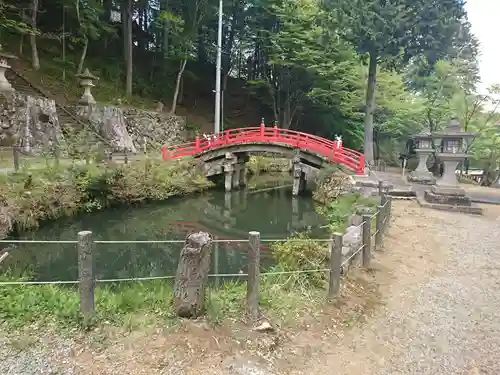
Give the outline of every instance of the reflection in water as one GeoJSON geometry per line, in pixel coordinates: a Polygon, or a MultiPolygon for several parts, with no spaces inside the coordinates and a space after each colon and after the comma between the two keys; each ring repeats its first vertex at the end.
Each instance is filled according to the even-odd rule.
{"type": "MultiPolygon", "coordinates": [[[[92,230],[94,240],[184,240],[188,233],[200,230],[210,232],[219,240],[247,240],[249,230],[260,231],[262,239],[282,239],[297,231],[309,229],[316,238],[326,238],[327,232],[320,227],[324,222],[316,212],[311,198],[292,198],[290,190],[284,188],[258,192],[238,191],[231,193],[212,191],[200,196],[173,200],[166,204],[145,205],[108,210],[71,219],[54,222],[37,231],[23,234],[23,239],[50,240],[76,240],[77,232],[83,230],[92,230]]],[[[174,275],[183,243],[149,244],[120,244],[95,244],[96,277],[100,279],[174,275]]],[[[17,274],[29,269],[38,280],[73,280],[77,278],[77,253],[75,244],[26,244],[16,246],[2,266],[11,265],[17,274]]],[[[211,273],[231,273],[246,272],[247,242],[223,242],[214,247],[211,273]]],[[[261,251],[263,268],[273,264],[268,243],[263,243],[261,251]]]]}

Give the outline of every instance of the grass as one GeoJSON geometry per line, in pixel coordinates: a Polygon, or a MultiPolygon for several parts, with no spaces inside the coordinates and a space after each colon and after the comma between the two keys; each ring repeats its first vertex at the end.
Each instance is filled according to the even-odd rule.
{"type": "Polygon", "coordinates": [[[380,199],[369,197],[365,197],[356,193],[357,194],[342,195],[333,200],[330,201],[325,204],[317,207],[319,212],[326,217],[330,231],[332,232],[344,232],[347,227],[347,219],[361,208],[367,208],[375,212],[377,207],[380,203],[380,199]]]}
{"type": "MultiPolygon", "coordinates": [[[[117,327],[121,327],[126,331],[131,331],[143,326],[174,326],[176,318],[172,305],[172,281],[154,281],[99,285],[95,289],[95,313],[93,324],[107,324],[117,327]]],[[[79,298],[77,288],[72,286],[50,285],[4,285],[0,290],[0,319],[6,329],[17,329],[35,324],[40,327],[50,326],[62,329],[83,328],[83,322],[79,310],[79,298]]],[[[285,323],[295,319],[297,315],[313,306],[316,301],[324,300],[325,288],[312,288],[307,276],[300,275],[263,275],[261,281],[260,305],[265,315],[285,323]]],[[[246,282],[226,281],[216,288],[210,287],[207,294],[206,317],[211,324],[221,324],[225,321],[238,320],[244,317],[246,296],[246,282]]],[[[10,280],[9,275],[0,277],[0,281],[10,280]]],[[[283,270],[283,266],[277,266],[273,270],[283,270]]]]}
{"type": "Polygon", "coordinates": [[[198,170],[194,161],[190,159],[178,160],[168,163],[149,159],[150,160],[134,161],[127,165],[100,165],[94,164],[86,165],[76,164],[68,166],[63,165],[40,168],[25,169],[15,172],[0,174],[0,199],[3,203],[3,208],[0,214],[0,225],[4,234],[14,229],[30,229],[38,227],[42,222],[76,214],[83,211],[93,211],[120,204],[128,204],[151,201],[162,201],[175,197],[202,191],[212,186],[198,170]]]}
{"type": "MultiPolygon", "coordinates": [[[[15,285],[13,286],[3,286],[0,290],[0,319],[9,328],[13,329],[35,324],[40,326],[49,325],[54,325],[60,328],[68,328],[81,327],[82,321],[79,311],[79,297],[76,287],[69,287],[57,285],[15,285]]],[[[172,294],[172,287],[171,283],[154,280],[146,283],[137,282],[114,285],[99,285],[95,291],[95,322],[111,324],[117,326],[122,326],[127,330],[131,330],[139,324],[150,324],[171,319],[173,314],[170,298],[172,294]]],[[[3,276],[0,281],[9,280],[7,276],[3,276]]]]}
{"type": "Polygon", "coordinates": [[[255,174],[273,172],[288,172],[290,169],[290,159],[286,158],[281,158],[262,156],[251,156],[247,165],[248,169],[251,174],[255,174]]]}

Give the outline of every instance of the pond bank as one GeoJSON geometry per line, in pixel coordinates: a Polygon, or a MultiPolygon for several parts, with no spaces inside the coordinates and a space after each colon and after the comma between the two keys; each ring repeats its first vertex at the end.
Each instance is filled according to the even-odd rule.
{"type": "Polygon", "coordinates": [[[0,235],[4,236],[13,230],[23,231],[39,227],[41,223],[64,217],[70,217],[82,212],[91,212],[122,204],[133,204],[150,201],[163,201],[173,197],[202,192],[212,186],[198,170],[193,160],[184,160],[167,164],[157,161],[138,162],[125,166],[74,165],[68,168],[51,168],[23,171],[0,176],[0,235]]]}
{"type": "MultiPolygon", "coordinates": [[[[24,170],[14,173],[0,174],[0,238],[15,230],[29,230],[38,228],[41,223],[64,217],[70,217],[82,212],[91,212],[115,206],[135,204],[146,202],[161,202],[176,197],[180,197],[203,192],[214,186],[201,172],[196,161],[192,159],[181,159],[167,163],[156,160],[135,161],[126,166],[117,164],[105,165],[74,165],[67,167],[49,167],[42,169],[24,170]]],[[[252,157],[249,164],[249,171],[253,174],[272,172],[284,172],[288,170],[288,164],[285,159],[262,157],[252,157]]]]}
{"type": "MultiPolygon", "coordinates": [[[[311,274],[302,270],[324,269],[328,253],[328,242],[314,241],[320,236],[328,239],[335,225],[343,221],[362,203],[359,196],[343,196],[323,207],[325,218],[311,222],[309,218],[318,216],[314,207],[306,210],[307,215],[302,217],[300,211],[294,212],[297,200],[284,196],[285,206],[273,206],[267,202],[261,207],[255,203],[239,206],[241,222],[234,227],[233,219],[239,215],[227,207],[226,194],[222,193],[223,206],[215,209],[220,215],[221,224],[207,230],[221,236],[235,234],[225,232],[228,228],[239,229],[238,240],[250,230],[259,230],[267,237],[283,239],[290,235],[293,241],[266,244],[274,261],[266,264],[265,256],[262,264],[268,271],[286,272],[278,275],[263,275],[261,279],[261,305],[268,317],[282,322],[292,320],[324,299],[327,275],[323,272],[311,274]],[[298,212],[298,226],[278,216],[288,209],[288,217],[294,217],[298,212]],[[255,221],[248,221],[248,210],[254,211],[255,221]],[[269,232],[269,228],[277,228],[279,233],[269,232]],[[318,230],[325,232],[319,236],[318,230]]],[[[72,184],[67,184],[79,199],[74,213],[81,212],[82,207],[88,211],[97,210],[122,202],[136,202],[151,201],[206,190],[210,185],[196,173],[191,164],[185,163],[150,170],[152,179],[144,180],[145,171],[132,165],[121,171],[70,170],[66,172],[72,179],[72,184]],[[139,197],[139,192],[147,192],[139,197]]],[[[64,327],[79,325],[78,296],[75,288],[57,285],[10,285],[0,290],[0,319],[10,327],[20,327],[38,320],[64,327]]],[[[142,282],[98,284],[96,291],[96,322],[108,322],[119,326],[138,318],[154,324],[172,316],[172,307],[169,298],[172,286],[170,279],[142,282]]],[[[97,265],[98,278],[114,278],[167,275],[166,268],[175,269],[176,259],[164,255],[176,250],[154,246],[158,256],[144,257],[139,268],[137,261],[143,258],[141,254],[149,250],[127,245],[123,246],[104,245],[104,251],[113,255],[97,265]],[[110,260],[121,267],[107,269],[110,260]],[[127,273],[138,270],[148,274],[127,273]],[[130,266],[133,259],[135,266],[130,266]]],[[[206,316],[213,322],[219,322],[244,315],[246,286],[241,282],[222,279],[220,284],[210,290],[206,316]]],[[[46,247],[46,251],[30,250],[25,260],[21,255],[11,257],[14,264],[44,261],[50,268],[40,269],[29,267],[20,271],[24,279],[51,279],[51,268],[67,272],[59,280],[74,280],[76,269],[76,252],[73,252],[73,267],[57,259],[65,259],[65,252],[74,250],[74,244],[68,249],[57,245],[46,247]],[[58,265],[51,264],[54,259],[58,265]]],[[[146,209],[144,219],[133,220],[129,229],[116,226],[117,233],[110,234],[110,239],[129,239],[133,232],[130,228],[138,227],[137,239],[148,240],[152,231],[163,235],[161,230],[156,231],[154,225],[148,225],[150,213],[146,209]]],[[[198,208],[186,208],[186,216],[175,222],[198,224],[189,215],[206,215],[212,203],[198,208]]],[[[218,266],[237,274],[245,263],[237,253],[239,260],[231,267],[219,261],[218,266]]],[[[14,268],[0,276],[0,281],[19,279],[20,273],[14,268]]],[[[55,232],[50,237],[73,240],[56,226],[55,232]]],[[[69,228],[72,236],[79,230],[90,229],[81,223],[69,228]]],[[[53,201],[47,195],[36,193],[38,201],[53,201]]],[[[42,178],[38,178],[36,188],[50,186],[42,178]]],[[[211,217],[205,225],[214,225],[218,222],[211,217]]],[[[265,191],[257,194],[270,195],[277,193],[265,191]]],[[[204,201],[209,194],[194,199],[204,201]]],[[[66,220],[58,224],[63,227],[70,222],[66,220]]],[[[226,251],[222,245],[217,251],[226,251]]],[[[155,215],[153,219],[162,225],[155,215]]],[[[235,196],[245,192],[234,192],[235,196]]]]}

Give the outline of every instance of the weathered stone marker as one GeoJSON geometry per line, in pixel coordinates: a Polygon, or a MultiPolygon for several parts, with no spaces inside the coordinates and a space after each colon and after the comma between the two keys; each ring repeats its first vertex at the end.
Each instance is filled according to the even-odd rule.
{"type": "Polygon", "coordinates": [[[249,233],[249,241],[248,264],[247,296],[247,314],[249,322],[252,323],[256,321],[259,317],[259,295],[260,273],[260,232],[253,231],[249,233]]]}
{"type": "Polygon", "coordinates": [[[174,287],[173,300],[174,310],[178,316],[188,318],[196,318],[203,314],[205,305],[205,292],[210,268],[211,252],[211,247],[213,238],[211,234],[204,232],[199,232],[188,235],[181,253],[176,275],[174,287]]]}
{"type": "Polygon", "coordinates": [[[92,250],[93,245],[92,238],[92,231],[82,231],[78,233],[78,260],[79,282],[80,309],[84,319],[84,322],[88,323],[93,315],[94,309],[94,291],[95,285],[94,274],[94,264],[92,250]]]}

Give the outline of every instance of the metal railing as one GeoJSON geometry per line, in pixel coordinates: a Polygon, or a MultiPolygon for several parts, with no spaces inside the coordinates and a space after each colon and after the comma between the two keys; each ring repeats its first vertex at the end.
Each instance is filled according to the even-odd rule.
{"type": "MultiPolygon", "coordinates": [[[[317,273],[328,273],[329,277],[328,294],[330,298],[338,296],[341,283],[341,276],[347,274],[352,265],[360,265],[365,268],[369,267],[372,256],[372,251],[381,249],[383,245],[383,238],[387,231],[390,223],[392,207],[392,199],[379,187],[381,194],[381,201],[376,212],[362,215],[362,221],[359,225],[350,227],[351,231],[356,228],[361,231],[361,240],[344,248],[344,233],[333,233],[330,239],[260,239],[260,232],[249,232],[249,239],[233,240],[212,240],[213,243],[248,243],[248,273],[243,273],[209,274],[208,277],[246,277],[249,291],[247,295],[247,304],[256,304],[259,299],[252,295],[251,290],[255,290],[254,285],[258,285],[261,277],[290,274],[317,273]],[[261,243],[282,242],[305,242],[328,242],[330,249],[329,263],[327,268],[301,270],[260,272],[260,257],[261,243]]],[[[186,240],[92,240],[92,232],[88,231],[78,232],[78,240],[16,240],[12,239],[0,240],[4,244],[77,244],[78,256],[78,280],[40,281],[0,281],[0,287],[25,285],[70,284],[79,286],[81,309],[84,316],[89,316],[93,313],[94,305],[94,290],[97,283],[135,282],[174,279],[175,275],[103,279],[97,279],[94,275],[94,262],[93,251],[94,245],[103,244],[184,244],[186,240]]],[[[7,257],[6,253],[2,253],[0,262],[7,257]]],[[[257,307],[253,306],[248,308],[254,311],[257,307]]]]}

